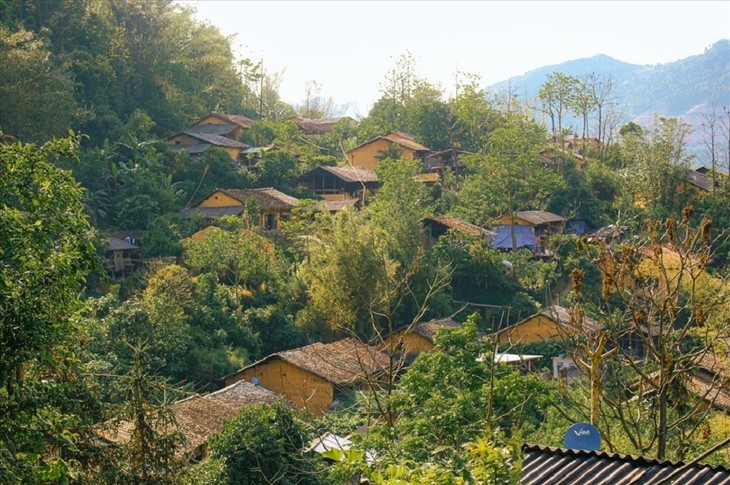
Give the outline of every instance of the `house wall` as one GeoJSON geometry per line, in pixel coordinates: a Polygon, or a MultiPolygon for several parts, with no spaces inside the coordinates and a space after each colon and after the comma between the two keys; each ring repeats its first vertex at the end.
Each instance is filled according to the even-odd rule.
{"type": "Polygon", "coordinates": [[[543,341],[559,339],[563,335],[570,330],[564,327],[560,328],[557,323],[543,315],[537,315],[520,324],[501,330],[497,336],[498,344],[518,343],[524,345],[543,341]]]}
{"type": "MultiPolygon", "coordinates": [[[[348,154],[348,158],[353,166],[357,166],[372,169],[376,167],[380,161],[377,157],[379,156],[381,151],[386,149],[394,143],[383,139],[377,139],[372,142],[352,150],[348,154]]],[[[413,160],[415,153],[413,150],[403,147],[401,157],[402,159],[413,160]]]]}
{"type": "Polygon", "coordinates": [[[218,207],[239,206],[243,204],[236,199],[227,195],[220,191],[216,191],[208,197],[201,202],[198,206],[201,207],[218,207]]]}
{"type": "Polygon", "coordinates": [[[201,141],[188,135],[183,134],[179,134],[169,139],[170,144],[175,145],[190,145],[199,143],[201,141]]]}
{"type": "Polygon", "coordinates": [[[425,352],[432,351],[434,347],[433,343],[419,334],[412,332],[407,332],[404,330],[394,333],[387,341],[387,346],[390,346],[390,339],[393,339],[394,343],[402,342],[403,350],[408,354],[417,354],[421,352],[425,352]]]}
{"type": "Polygon", "coordinates": [[[285,397],[293,403],[299,409],[305,409],[313,415],[317,416],[325,413],[334,400],[334,386],[329,382],[305,370],[279,359],[275,359],[250,367],[224,379],[227,387],[241,380],[251,382],[254,377],[258,378],[259,385],[285,397]]]}
{"type": "MultiPolygon", "coordinates": [[[[210,115],[202,120],[192,125],[193,126],[201,126],[215,124],[230,124],[230,121],[223,120],[211,115],[210,115]]],[[[243,131],[239,126],[227,137],[237,140],[243,131]]]]}

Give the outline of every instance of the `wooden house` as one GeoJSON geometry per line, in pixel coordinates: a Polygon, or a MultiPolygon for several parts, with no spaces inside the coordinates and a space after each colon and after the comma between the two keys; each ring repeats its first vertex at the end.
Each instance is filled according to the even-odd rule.
{"type": "Polygon", "coordinates": [[[463,175],[465,171],[465,166],[461,158],[466,155],[470,155],[473,153],[455,148],[429,153],[423,158],[424,168],[427,172],[432,172],[442,174],[446,171],[449,170],[458,175],[463,175]]]}
{"type": "Polygon", "coordinates": [[[347,117],[323,118],[315,119],[296,116],[289,118],[289,120],[294,123],[303,135],[308,136],[316,136],[328,134],[340,123],[354,123],[354,119],[347,117]]]}
{"type": "Polygon", "coordinates": [[[299,200],[273,188],[236,189],[217,189],[193,207],[180,213],[182,218],[189,218],[195,215],[200,215],[209,223],[213,220],[226,216],[232,215],[236,216],[245,214],[246,207],[254,207],[256,211],[255,223],[265,230],[278,230],[281,221],[288,220],[291,216],[291,211],[299,200]]]}
{"type": "MultiPolygon", "coordinates": [[[[526,345],[538,342],[562,339],[566,336],[574,334],[576,330],[572,324],[569,311],[564,307],[553,305],[519,322],[499,330],[495,334],[497,345],[512,344],[526,345]]],[[[599,323],[585,316],[583,324],[588,331],[594,331],[600,328],[599,323]]]]}
{"type": "Polygon", "coordinates": [[[430,149],[413,140],[409,135],[402,133],[390,133],[390,134],[374,138],[358,146],[347,152],[348,161],[352,166],[361,167],[372,169],[377,166],[381,159],[383,154],[394,148],[400,151],[399,158],[409,160],[423,160],[426,155],[430,153],[430,149]]]}
{"type": "Polygon", "coordinates": [[[298,177],[295,182],[309,189],[313,194],[321,197],[328,201],[334,201],[357,200],[363,202],[379,188],[378,175],[370,169],[359,167],[340,167],[320,165],[298,177]]]}
{"type": "Polygon", "coordinates": [[[116,237],[108,237],[105,252],[105,260],[110,276],[113,278],[123,277],[128,275],[136,269],[139,265],[139,258],[141,251],[140,247],[132,243],[131,237],[123,239],[116,237]]]}
{"type": "Polygon", "coordinates": [[[335,406],[341,392],[351,390],[368,388],[368,378],[374,378],[388,366],[388,357],[377,349],[353,339],[345,339],[328,344],[316,343],[301,348],[279,352],[271,355],[223,378],[225,384],[229,385],[242,380],[252,382],[284,396],[300,409],[305,409],[313,415],[321,415],[335,406]]]}
{"type": "MultiPolygon", "coordinates": [[[[280,397],[271,391],[244,381],[237,382],[218,391],[205,395],[194,396],[177,402],[170,406],[178,430],[185,438],[184,444],[176,450],[177,457],[188,460],[198,460],[204,458],[207,454],[206,442],[212,434],[218,432],[225,421],[232,419],[245,407],[260,404],[270,404],[276,402],[280,397]]],[[[106,442],[122,446],[129,442],[134,428],[132,421],[123,421],[112,427],[105,427],[99,431],[100,437],[106,442]]],[[[163,434],[168,434],[176,431],[171,422],[167,428],[155,430],[163,434]]]]}

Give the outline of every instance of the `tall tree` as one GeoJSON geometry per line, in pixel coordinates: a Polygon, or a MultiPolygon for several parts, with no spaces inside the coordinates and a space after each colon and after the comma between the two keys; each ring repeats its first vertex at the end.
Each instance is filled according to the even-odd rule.
{"type": "Polygon", "coordinates": [[[548,75],[546,81],[541,87],[538,94],[539,99],[542,101],[543,110],[547,113],[551,121],[551,129],[553,136],[557,138],[561,135],[563,128],[562,124],[564,118],[570,107],[570,101],[577,78],[565,74],[560,72],[555,72],[548,75]]]}

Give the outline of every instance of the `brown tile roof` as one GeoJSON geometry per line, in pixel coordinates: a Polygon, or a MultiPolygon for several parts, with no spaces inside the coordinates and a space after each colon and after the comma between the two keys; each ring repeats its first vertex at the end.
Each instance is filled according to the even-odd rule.
{"type": "Polygon", "coordinates": [[[201,134],[216,135],[226,136],[234,132],[238,127],[236,124],[230,123],[225,123],[221,124],[214,124],[194,125],[188,128],[184,131],[201,134]]]}
{"type": "Polygon", "coordinates": [[[484,228],[475,225],[455,216],[444,216],[442,217],[431,217],[423,218],[424,222],[431,221],[457,231],[476,237],[484,237],[493,235],[494,234],[484,228]]]}
{"type": "MultiPolygon", "coordinates": [[[[259,361],[252,364],[244,369],[262,365],[276,359],[282,360],[318,376],[335,385],[349,385],[362,381],[365,374],[374,374],[386,368],[388,364],[387,356],[374,347],[366,345],[354,339],[349,338],[327,344],[316,343],[303,347],[272,354],[259,361]]],[[[239,374],[239,371],[230,375],[239,374]]]]}
{"type": "MultiPolygon", "coordinates": [[[[450,318],[440,318],[418,323],[410,328],[410,331],[424,338],[433,343],[436,335],[441,328],[456,328],[461,326],[462,324],[450,318]]],[[[410,326],[404,326],[394,331],[394,333],[404,330],[407,330],[410,326]]]]}
{"type": "Polygon", "coordinates": [[[180,214],[181,219],[188,219],[196,215],[200,215],[206,219],[218,219],[225,216],[235,216],[243,212],[243,206],[222,206],[218,207],[195,207],[183,210],[180,214]]]}
{"type": "MultiPolygon", "coordinates": [[[[570,311],[563,307],[557,305],[553,305],[514,324],[503,328],[497,331],[496,334],[513,331],[515,327],[519,326],[531,320],[539,315],[541,315],[564,327],[572,328],[570,315],[570,311]]],[[[591,332],[599,330],[602,326],[600,323],[586,316],[583,321],[584,328],[591,332]]]]}
{"type": "Polygon", "coordinates": [[[218,113],[210,113],[194,123],[192,126],[198,126],[202,121],[211,116],[230,123],[235,124],[244,129],[249,128],[254,121],[244,116],[240,115],[234,115],[218,113]]]}
{"type": "Polygon", "coordinates": [[[107,251],[124,250],[139,250],[140,248],[134,244],[128,243],[122,239],[114,237],[109,237],[108,240],[106,249],[107,251]]]}
{"type": "Polygon", "coordinates": [[[406,136],[401,133],[390,133],[390,134],[373,138],[348,151],[347,154],[357,149],[372,143],[378,140],[386,140],[412,150],[417,151],[430,151],[430,149],[406,136]]]}
{"type": "Polygon", "coordinates": [[[296,198],[288,195],[271,187],[265,188],[237,189],[216,189],[219,191],[243,203],[244,203],[250,198],[255,198],[258,202],[259,210],[290,210],[300,201],[296,198]]]}
{"type": "Polygon", "coordinates": [[[224,136],[219,135],[195,132],[195,131],[186,130],[182,132],[187,135],[205,142],[215,146],[218,146],[234,148],[245,148],[249,146],[242,143],[224,136]]]}
{"type": "MultiPolygon", "coordinates": [[[[176,452],[180,456],[191,457],[195,452],[208,438],[212,434],[218,431],[224,422],[236,416],[244,407],[257,404],[272,403],[278,400],[279,396],[273,392],[244,381],[240,381],[217,391],[206,395],[196,396],[179,401],[170,406],[178,431],[182,433],[185,438],[185,444],[176,452]]],[[[123,421],[114,428],[109,430],[104,430],[99,433],[103,439],[109,442],[121,445],[129,441],[134,425],[128,421],[123,421]]],[[[172,433],[174,429],[171,424],[169,428],[157,430],[162,433],[172,433]]]]}
{"type": "Polygon", "coordinates": [[[299,180],[303,180],[310,176],[314,173],[322,170],[327,172],[346,182],[369,183],[378,182],[377,174],[372,170],[364,167],[346,166],[334,166],[320,165],[296,178],[299,180]]]}
{"type": "Polygon", "coordinates": [[[697,187],[702,190],[706,191],[712,189],[712,178],[707,175],[695,170],[691,170],[687,175],[687,181],[691,184],[697,187]]]}
{"type": "Polygon", "coordinates": [[[315,119],[299,117],[291,117],[289,120],[295,123],[304,134],[309,135],[317,135],[329,133],[338,124],[344,119],[343,117],[315,119]]]}
{"type": "Polygon", "coordinates": [[[570,450],[537,445],[524,444],[522,448],[524,454],[521,483],[528,485],[586,485],[626,485],[670,483],[687,485],[692,484],[730,484],[730,469],[724,467],[699,464],[687,465],[682,462],[661,461],[648,458],[596,451],[570,450]],[[671,475],[671,481],[665,483],[664,480],[671,475]]]}
{"type": "Polygon", "coordinates": [[[533,211],[518,211],[515,213],[515,217],[520,218],[529,222],[536,225],[554,222],[563,222],[567,220],[567,219],[559,215],[545,211],[535,210],[533,211]]]}

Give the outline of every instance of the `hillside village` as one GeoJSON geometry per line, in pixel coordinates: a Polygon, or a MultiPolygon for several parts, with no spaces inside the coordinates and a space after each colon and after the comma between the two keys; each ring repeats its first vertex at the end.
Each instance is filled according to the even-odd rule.
{"type": "Polygon", "coordinates": [[[703,158],[686,153],[689,128],[682,120],[657,115],[650,127],[617,118],[621,100],[611,96],[611,78],[551,75],[540,90],[540,110],[514,97],[493,98],[472,77],[452,98],[416,74],[405,54],[388,73],[372,111],[358,120],[331,111],[320,97],[294,107],[283,102],[259,65],[234,62],[228,38],[165,1],[152,2],[143,13],[136,2],[104,1],[0,11],[0,61],[13,68],[0,75],[0,91],[14,100],[35,89],[37,104],[9,103],[0,115],[0,259],[0,482],[183,483],[649,483],[724,483],[730,480],[730,160],[727,108],[716,119],[703,158]],[[579,424],[600,434],[600,445],[567,446],[566,431],[579,424]],[[582,123],[581,131],[562,128],[563,102],[582,123]],[[89,36],[115,40],[90,44],[89,36]]]}

